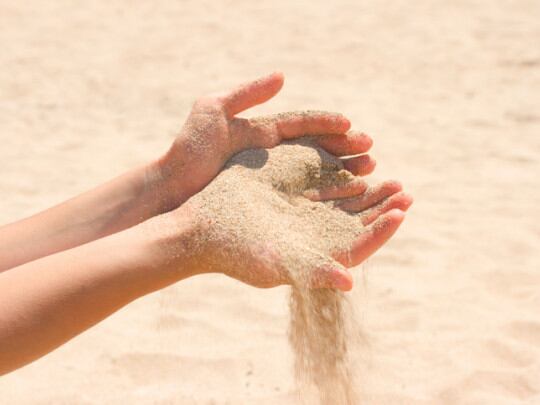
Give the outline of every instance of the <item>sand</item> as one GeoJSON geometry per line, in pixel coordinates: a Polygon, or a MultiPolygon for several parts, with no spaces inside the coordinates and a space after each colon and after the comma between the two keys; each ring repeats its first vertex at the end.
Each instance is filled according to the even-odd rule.
{"type": "Polygon", "coordinates": [[[199,256],[205,256],[209,272],[222,272],[256,287],[269,287],[284,283],[292,285],[289,301],[289,339],[294,355],[295,375],[302,403],[330,405],[338,404],[353,405],[360,401],[356,395],[349,346],[358,342],[354,333],[356,329],[354,316],[344,294],[336,290],[329,278],[331,269],[342,267],[331,257],[341,253],[347,254],[354,242],[366,229],[362,223],[362,213],[351,214],[334,207],[334,201],[315,202],[305,197],[306,193],[332,186],[346,185],[355,181],[355,177],[344,169],[341,161],[317,146],[314,138],[304,138],[293,142],[289,141],[271,149],[252,149],[239,153],[230,160],[223,171],[202,191],[188,202],[202,223],[209,224],[208,228],[192,248],[199,256]],[[316,289],[321,283],[330,288],[316,289]]]}
{"type": "MultiPolygon", "coordinates": [[[[540,25],[540,4],[536,1],[416,1],[362,2],[345,0],[301,2],[196,1],[136,3],[118,0],[79,3],[56,1],[0,1],[0,168],[0,221],[6,223],[68,198],[165,152],[197,96],[229,88],[239,82],[281,68],[287,80],[279,97],[243,116],[312,108],[340,111],[351,119],[354,127],[372,135],[378,167],[369,181],[398,178],[416,199],[397,235],[365,264],[355,269],[355,287],[350,294],[366,337],[361,351],[350,349],[364,404],[534,404],[540,402],[540,254],[540,190],[538,186],[540,143],[540,25]]],[[[292,352],[288,344],[288,287],[259,290],[216,274],[191,279],[138,301],[45,358],[0,379],[0,402],[8,404],[297,404],[292,352]]]]}
{"type": "Polygon", "coordinates": [[[200,193],[191,198],[188,203],[200,217],[199,221],[209,226],[201,239],[202,254],[208,258],[210,270],[233,274],[247,282],[255,282],[262,287],[275,285],[274,279],[289,283],[312,284],[325,281],[321,268],[327,266],[340,266],[330,258],[332,254],[347,253],[347,249],[364,230],[360,213],[355,215],[334,208],[334,201],[314,202],[303,196],[307,192],[324,189],[330,185],[345,185],[355,181],[355,177],[344,169],[341,161],[314,145],[311,140],[303,139],[294,143],[288,142],[271,149],[253,149],[239,153],[230,160],[223,171],[200,193]],[[253,262],[251,256],[262,256],[264,269],[256,268],[254,276],[248,273],[253,262]],[[268,276],[260,280],[259,270],[268,276]],[[273,265],[273,260],[278,257],[279,266],[273,265]],[[212,257],[214,251],[217,256],[212,257]]]}

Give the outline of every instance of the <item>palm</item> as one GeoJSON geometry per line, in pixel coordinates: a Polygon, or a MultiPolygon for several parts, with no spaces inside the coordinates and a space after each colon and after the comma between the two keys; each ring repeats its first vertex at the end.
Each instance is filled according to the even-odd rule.
{"type": "Polygon", "coordinates": [[[389,239],[401,223],[405,211],[411,203],[410,197],[400,192],[400,185],[394,182],[387,182],[368,190],[363,182],[351,175],[347,181],[338,187],[333,186],[313,188],[306,180],[309,171],[318,170],[319,174],[331,178],[344,166],[340,160],[312,146],[285,144],[270,151],[260,150],[243,152],[233,158],[222,173],[204,190],[190,201],[195,210],[212,223],[205,252],[208,271],[221,271],[244,282],[260,287],[270,287],[295,281],[290,278],[293,271],[308,269],[313,286],[337,287],[346,290],[351,288],[351,278],[344,266],[351,267],[363,261],[389,239]],[[312,200],[331,200],[339,198],[336,208],[330,209],[328,204],[306,200],[305,195],[312,200]],[[324,215],[315,221],[313,215],[324,215]],[[288,170],[274,170],[283,166],[288,170]],[[289,190],[285,199],[283,190],[289,190]],[[325,239],[320,239],[316,235],[324,235],[325,239]],[[351,216],[344,211],[355,212],[351,216]]]}

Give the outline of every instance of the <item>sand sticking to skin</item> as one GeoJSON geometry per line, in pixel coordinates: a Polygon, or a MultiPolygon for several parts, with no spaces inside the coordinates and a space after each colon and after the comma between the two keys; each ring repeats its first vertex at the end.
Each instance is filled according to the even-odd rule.
{"type": "MultiPolygon", "coordinates": [[[[278,97],[242,115],[247,118],[310,107],[342,112],[353,122],[353,129],[367,131],[375,139],[374,157],[378,162],[373,181],[397,177],[416,200],[396,235],[370,259],[349,296],[357,309],[370,344],[368,351],[349,346],[352,356],[363,360],[354,368],[361,375],[362,405],[406,404],[423,405],[540,405],[540,181],[540,1],[362,1],[348,0],[308,2],[200,1],[86,1],[1,1],[0,104],[1,148],[0,223],[10,223],[72,197],[130,169],[160,157],[169,146],[197,97],[224,90],[276,68],[285,71],[286,83],[278,97]]],[[[59,404],[210,405],[298,405],[288,365],[293,363],[283,333],[287,323],[286,287],[267,290],[251,288],[216,274],[187,280],[136,301],[51,354],[0,379],[0,403],[12,405],[59,404]]]]}
{"type": "Polygon", "coordinates": [[[334,289],[310,289],[310,284],[325,278],[325,266],[336,264],[329,254],[349,245],[364,230],[359,216],[346,213],[333,207],[332,202],[313,202],[302,196],[306,190],[317,189],[333,184],[345,184],[355,178],[344,169],[340,161],[312,144],[311,140],[305,139],[299,142],[283,144],[272,149],[255,149],[242,152],[229,161],[224,171],[205,189],[192,199],[202,217],[214,223],[204,241],[216,247],[211,266],[248,282],[262,279],[262,286],[271,285],[276,278],[291,283],[289,340],[295,356],[295,373],[302,398],[311,402],[318,397],[321,404],[357,404],[353,390],[352,375],[348,352],[351,315],[348,311],[344,294],[334,289]],[[264,264],[254,267],[251,257],[261,258],[264,264]]]}

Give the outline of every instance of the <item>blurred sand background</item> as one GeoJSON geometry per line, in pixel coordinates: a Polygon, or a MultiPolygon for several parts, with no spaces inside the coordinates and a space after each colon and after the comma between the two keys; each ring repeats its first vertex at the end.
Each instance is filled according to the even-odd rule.
{"type": "MultiPolygon", "coordinates": [[[[393,240],[357,271],[354,299],[370,345],[355,348],[364,404],[540,404],[540,1],[285,1],[262,2],[248,1],[4,1],[0,5],[0,223],[10,222],[68,198],[164,153],[188,113],[194,98],[280,68],[286,75],[286,86],[274,101],[251,111],[251,115],[309,108],[343,111],[355,126],[376,138],[372,153],[379,163],[373,179],[400,178],[416,199],[406,221],[393,240]]],[[[0,404],[295,404],[291,353],[287,343],[287,289],[257,290],[221,276],[206,276],[193,279],[141,299],[43,359],[0,379],[0,404]]]]}

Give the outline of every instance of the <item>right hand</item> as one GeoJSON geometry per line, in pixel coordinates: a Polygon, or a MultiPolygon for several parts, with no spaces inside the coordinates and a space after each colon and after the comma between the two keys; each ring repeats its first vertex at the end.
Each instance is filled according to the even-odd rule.
{"type": "MultiPolygon", "coordinates": [[[[293,235],[302,233],[309,224],[296,220],[294,229],[276,230],[274,226],[261,226],[261,217],[276,218],[282,214],[273,203],[260,197],[258,190],[260,180],[250,175],[249,169],[237,166],[223,170],[209,186],[178,209],[167,215],[171,224],[191,218],[196,225],[189,244],[191,262],[197,273],[220,272],[256,287],[266,288],[292,283],[286,264],[286,247],[296,244],[297,257],[292,258],[309,273],[310,284],[316,288],[337,288],[345,291],[352,289],[352,277],[347,269],[362,262],[384,244],[394,233],[403,221],[406,211],[412,203],[412,198],[401,191],[401,185],[393,180],[370,188],[361,180],[357,178],[343,186],[319,190],[298,190],[310,199],[316,201],[336,200],[335,208],[356,214],[351,219],[366,227],[350,246],[341,246],[335,251],[329,253],[318,251],[313,242],[302,238],[302,244],[297,244],[293,235]],[[245,170],[244,187],[239,191],[228,180],[233,170],[245,170]],[[207,207],[217,210],[224,209],[225,204],[232,208],[225,213],[228,217],[225,225],[215,218],[207,207]],[[257,238],[250,237],[250,229],[253,225],[257,227],[257,238]],[[212,187],[218,188],[220,193],[212,193],[212,187]],[[243,204],[247,200],[254,204],[243,204]],[[319,263],[314,268],[313,263],[319,263]]],[[[292,173],[283,173],[283,181],[287,181],[292,173]]]]}

